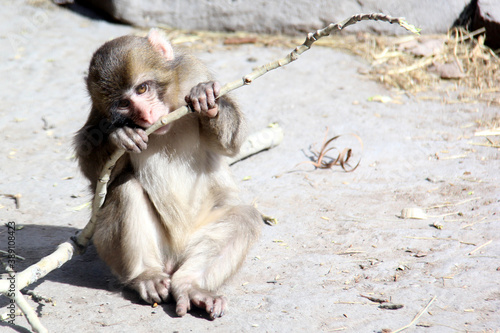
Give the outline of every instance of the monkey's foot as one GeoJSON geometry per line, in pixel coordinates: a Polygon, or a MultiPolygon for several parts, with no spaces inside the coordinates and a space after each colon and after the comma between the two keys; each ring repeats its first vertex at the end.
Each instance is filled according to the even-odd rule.
{"type": "Polygon", "coordinates": [[[151,304],[156,303],[160,303],[167,300],[169,295],[170,281],[170,277],[168,274],[156,272],[145,272],[134,279],[130,285],[132,288],[138,292],[142,299],[151,304]]]}
{"type": "Polygon", "coordinates": [[[211,319],[214,319],[223,316],[224,312],[227,307],[227,299],[223,296],[216,296],[211,293],[197,289],[193,288],[181,293],[177,296],[176,305],[176,312],[178,316],[184,316],[190,309],[192,304],[197,307],[204,309],[209,314],[211,319]]]}

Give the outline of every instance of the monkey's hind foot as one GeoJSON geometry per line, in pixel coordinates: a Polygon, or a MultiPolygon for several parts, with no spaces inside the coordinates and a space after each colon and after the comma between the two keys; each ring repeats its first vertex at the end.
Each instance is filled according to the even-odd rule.
{"type": "Polygon", "coordinates": [[[167,301],[169,295],[170,283],[170,277],[168,274],[161,272],[145,272],[137,277],[130,283],[130,287],[138,292],[142,299],[147,302],[151,304],[155,303],[159,303],[167,301]]]}
{"type": "Polygon", "coordinates": [[[219,295],[215,295],[209,292],[194,288],[190,289],[192,290],[187,290],[177,295],[176,302],[176,312],[178,316],[184,316],[190,309],[192,304],[197,307],[205,310],[209,314],[211,319],[222,317],[227,307],[227,301],[225,297],[219,295]]]}

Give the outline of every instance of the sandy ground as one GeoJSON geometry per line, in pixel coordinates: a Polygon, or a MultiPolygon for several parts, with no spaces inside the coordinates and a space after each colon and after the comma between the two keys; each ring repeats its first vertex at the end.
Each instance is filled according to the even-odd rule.
{"type": "MultiPolygon", "coordinates": [[[[55,304],[30,302],[51,332],[205,332],[379,332],[385,329],[395,330],[406,325],[436,296],[436,300],[408,332],[500,332],[500,184],[500,150],[471,144],[486,139],[473,136],[499,115],[500,108],[481,104],[441,103],[443,99],[453,100],[453,96],[436,96],[436,100],[425,101],[416,97],[389,91],[358,73],[369,67],[357,57],[331,49],[314,47],[293,64],[272,73],[235,92],[253,131],[278,121],[286,133],[281,146],[239,162],[232,167],[245,202],[256,201],[261,211],[278,219],[278,225],[264,227],[262,237],[250,253],[241,271],[222,290],[230,301],[230,309],[223,318],[211,321],[199,310],[177,319],[172,303],[153,308],[140,302],[134,294],[122,289],[92,248],[30,287],[37,292],[55,300],[55,304]],[[355,172],[345,173],[338,166],[330,170],[315,170],[307,163],[310,144],[320,145],[327,127],[330,135],[356,133],[364,142],[361,165],[355,172]],[[405,207],[421,207],[430,216],[424,220],[397,218],[405,207]],[[385,309],[361,295],[387,299],[405,306],[397,310],[385,309]],[[397,103],[379,103],[367,101],[372,95],[390,95],[397,103]]],[[[29,1],[3,1],[0,16],[0,139],[0,194],[22,194],[18,209],[11,198],[0,196],[0,249],[7,248],[7,229],[3,224],[12,221],[22,229],[16,231],[16,252],[27,259],[16,263],[18,271],[37,261],[85,225],[91,212],[81,206],[90,200],[87,184],[77,168],[71,145],[73,134],[84,123],[89,107],[83,80],[92,52],[108,39],[133,32],[132,28],[91,19],[57,7],[32,7],[29,1]]],[[[246,46],[220,47],[198,55],[206,61],[223,83],[239,78],[256,66],[284,55],[289,50],[246,46]]],[[[0,323],[1,332],[26,332],[29,326],[25,318],[17,316],[14,326],[0,323]]],[[[355,138],[346,135],[336,146],[353,148],[355,159],[362,154],[355,138]]],[[[7,312],[8,298],[0,297],[0,313],[7,312]]]]}

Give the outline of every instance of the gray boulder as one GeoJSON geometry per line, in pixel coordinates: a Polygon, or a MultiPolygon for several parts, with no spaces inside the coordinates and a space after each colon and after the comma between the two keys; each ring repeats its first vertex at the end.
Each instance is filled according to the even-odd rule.
{"type": "MultiPolygon", "coordinates": [[[[267,33],[300,34],[324,27],[330,23],[340,21],[352,15],[362,13],[381,12],[394,16],[404,16],[411,23],[421,28],[423,33],[442,33],[447,31],[469,1],[465,0],[347,0],[340,1],[328,0],[296,0],[292,1],[248,0],[153,0],[149,1],[137,0],[80,0],[79,3],[86,3],[105,11],[117,20],[137,26],[148,27],[160,25],[189,30],[240,31],[267,33]]],[[[403,30],[391,25],[374,22],[365,22],[348,28],[349,32],[368,31],[389,34],[403,33],[403,30]]]]}

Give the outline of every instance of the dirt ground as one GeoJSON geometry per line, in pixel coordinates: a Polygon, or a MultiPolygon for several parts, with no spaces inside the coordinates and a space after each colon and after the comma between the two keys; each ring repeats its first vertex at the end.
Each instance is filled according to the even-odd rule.
{"type": "MultiPolygon", "coordinates": [[[[361,74],[369,69],[369,64],[352,55],[328,48],[314,47],[293,64],[272,72],[234,93],[246,115],[252,132],[277,121],[286,133],[282,145],[239,162],[231,168],[240,185],[242,198],[247,202],[255,201],[262,212],[277,218],[278,224],[264,227],[262,236],[247,258],[241,270],[222,290],[231,303],[226,316],[211,322],[200,310],[178,319],[172,303],[153,308],[140,302],[135,294],[123,289],[98,257],[93,247],[30,287],[38,293],[52,299],[53,303],[30,301],[50,332],[205,332],[389,332],[405,326],[436,297],[408,332],[500,332],[500,149],[472,144],[488,142],[475,132],[488,129],[500,114],[498,104],[458,103],[452,96],[436,94],[434,100],[388,90],[361,74]],[[354,136],[343,136],[334,146],[353,148],[353,160],[362,158],[359,168],[348,174],[339,167],[317,171],[309,164],[297,164],[310,160],[310,146],[319,148],[328,126],[330,135],[356,133],[364,143],[363,152],[354,136]],[[399,219],[403,208],[423,208],[427,219],[399,219]],[[364,296],[388,300],[399,309],[386,309],[364,296]],[[388,104],[368,100],[376,94],[393,98],[388,104]]],[[[89,206],[81,207],[91,199],[87,185],[73,158],[72,138],[86,118],[90,106],[83,80],[92,52],[108,39],[134,32],[133,28],[92,19],[59,7],[34,5],[40,1],[3,1],[0,16],[0,138],[0,194],[21,194],[18,208],[11,197],[0,196],[0,250],[7,248],[7,229],[4,224],[13,221],[16,225],[16,253],[26,259],[15,264],[18,272],[48,254],[86,224],[90,215],[89,206]]],[[[232,46],[217,45],[208,52],[198,52],[223,83],[239,78],[257,66],[287,54],[288,49],[250,45],[232,46]]],[[[30,328],[24,316],[15,318],[15,325],[0,323],[1,332],[26,332],[30,328]]],[[[0,314],[7,312],[8,299],[0,296],[0,314]]]]}

